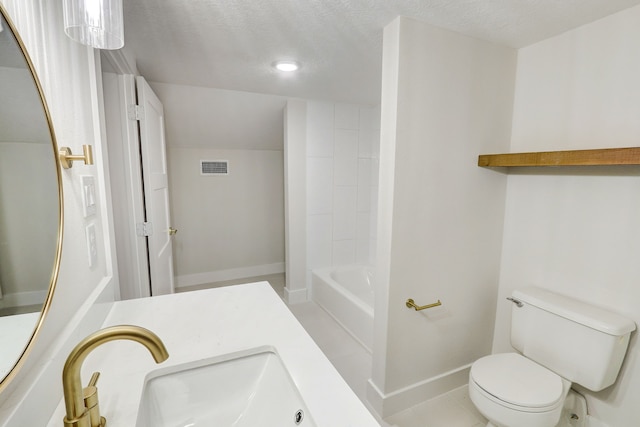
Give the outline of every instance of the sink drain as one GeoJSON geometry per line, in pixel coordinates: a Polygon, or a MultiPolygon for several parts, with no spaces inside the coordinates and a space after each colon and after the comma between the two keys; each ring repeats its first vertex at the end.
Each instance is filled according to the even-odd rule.
{"type": "Polygon", "coordinates": [[[295,414],[294,417],[294,421],[296,425],[300,425],[303,420],[304,416],[304,414],[302,410],[298,410],[295,414]]]}

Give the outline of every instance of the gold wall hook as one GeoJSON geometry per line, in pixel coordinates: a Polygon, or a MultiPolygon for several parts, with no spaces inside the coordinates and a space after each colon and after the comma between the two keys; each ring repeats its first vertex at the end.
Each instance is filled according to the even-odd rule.
{"type": "Polygon", "coordinates": [[[435,303],[429,304],[422,306],[420,306],[416,305],[413,299],[407,299],[406,304],[407,308],[414,308],[416,312],[417,311],[418,311],[435,307],[442,305],[441,301],[439,300],[435,303]]]}
{"type": "Polygon", "coordinates": [[[78,161],[83,160],[85,165],[94,165],[92,146],[90,145],[83,145],[83,155],[73,155],[71,149],[68,147],[61,147],[59,150],[59,157],[61,164],[64,169],[70,169],[73,165],[73,161],[78,161]]]}

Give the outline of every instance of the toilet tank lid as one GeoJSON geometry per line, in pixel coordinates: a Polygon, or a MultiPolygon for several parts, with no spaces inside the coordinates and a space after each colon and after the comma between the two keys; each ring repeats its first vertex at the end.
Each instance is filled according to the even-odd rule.
{"type": "Polygon", "coordinates": [[[578,323],[610,335],[618,336],[622,336],[635,330],[636,328],[634,321],[621,315],[566,296],[560,295],[548,290],[536,287],[528,287],[513,291],[513,297],[518,300],[578,323]]]}

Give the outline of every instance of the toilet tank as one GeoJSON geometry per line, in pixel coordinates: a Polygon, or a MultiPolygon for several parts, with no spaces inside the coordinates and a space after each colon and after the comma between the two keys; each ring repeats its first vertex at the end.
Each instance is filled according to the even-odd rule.
{"type": "Polygon", "coordinates": [[[612,312],[541,288],[531,287],[514,291],[512,296],[515,301],[512,309],[511,344],[526,357],[546,367],[569,381],[579,384],[593,391],[599,391],[611,385],[615,382],[627,349],[631,332],[637,327],[632,320],[612,312]]]}

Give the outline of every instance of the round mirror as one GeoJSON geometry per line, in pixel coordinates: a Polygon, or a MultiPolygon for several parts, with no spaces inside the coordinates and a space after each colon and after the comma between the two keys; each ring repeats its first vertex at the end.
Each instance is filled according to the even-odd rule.
{"type": "Polygon", "coordinates": [[[48,110],[33,66],[13,25],[0,3],[0,235],[0,390],[4,387],[15,374],[28,352],[48,309],[57,277],[61,248],[62,224],[62,194],[55,139],[48,110]]]}

